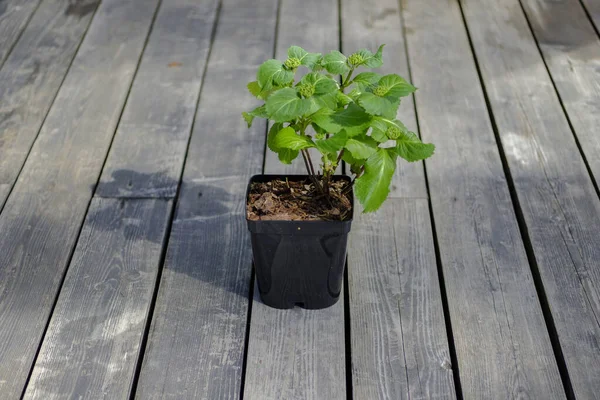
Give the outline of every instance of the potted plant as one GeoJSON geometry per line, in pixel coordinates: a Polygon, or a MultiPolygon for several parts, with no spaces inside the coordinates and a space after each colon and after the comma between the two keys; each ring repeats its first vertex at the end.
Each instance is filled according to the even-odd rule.
{"type": "Polygon", "coordinates": [[[286,61],[267,60],[258,68],[257,79],[247,85],[249,93],[265,103],[243,115],[249,128],[256,116],[273,121],[267,139],[268,148],[276,153],[282,163],[289,164],[297,157],[302,157],[307,173],[303,176],[256,175],[250,179],[247,195],[247,220],[251,235],[254,263],[260,294],[264,303],[275,308],[291,308],[296,305],[313,309],[331,306],[339,299],[345,263],[347,238],[353,215],[353,199],[355,194],[365,213],[377,210],[388,196],[390,183],[396,168],[397,156],[413,163],[433,155],[434,145],[422,143],[417,135],[406,128],[396,117],[401,98],[409,95],[417,89],[397,74],[381,75],[371,71],[354,74],[360,67],[375,68],[382,66],[383,44],[375,53],[362,49],[347,57],[338,51],[332,51],[328,54],[310,53],[297,46],[289,47],[286,61]],[[354,178],[334,175],[342,160],[354,178]],[[312,160],[310,149],[316,149],[321,157],[318,165],[312,160]],[[308,70],[296,81],[297,70],[302,67],[308,70]]]}

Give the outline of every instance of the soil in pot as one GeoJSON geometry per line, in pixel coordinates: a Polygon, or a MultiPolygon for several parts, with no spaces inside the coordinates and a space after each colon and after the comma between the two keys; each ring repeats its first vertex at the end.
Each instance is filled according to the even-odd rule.
{"type": "Polygon", "coordinates": [[[330,195],[327,199],[315,186],[310,180],[295,181],[291,180],[276,179],[266,182],[251,182],[247,205],[247,219],[253,221],[266,220],[291,221],[343,221],[352,218],[352,203],[350,198],[349,183],[345,180],[335,180],[330,183],[330,195]]]}

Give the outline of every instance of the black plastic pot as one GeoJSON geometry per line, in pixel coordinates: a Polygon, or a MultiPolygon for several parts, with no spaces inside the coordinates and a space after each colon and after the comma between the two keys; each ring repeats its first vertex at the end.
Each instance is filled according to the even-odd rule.
{"type": "MultiPolygon", "coordinates": [[[[308,309],[319,309],[328,307],[336,303],[339,299],[343,282],[348,234],[351,228],[352,218],[344,221],[255,221],[247,220],[251,235],[254,265],[261,299],[265,304],[275,308],[288,309],[297,306],[308,309]]],[[[256,175],[251,178],[248,191],[252,182],[266,182],[276,179],[287,179],[291,181],[308,180],[306,175],[256,175]]],[[[335,180],[350,180],[344,176],[335,176],[335,180]]]]}

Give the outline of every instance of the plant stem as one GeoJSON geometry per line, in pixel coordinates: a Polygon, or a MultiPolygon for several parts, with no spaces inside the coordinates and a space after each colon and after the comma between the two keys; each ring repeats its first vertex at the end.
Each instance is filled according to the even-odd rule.
{"type": "Polygon", "coordinates": [[[307,157],[308,161],[309,164],[312,171],[312,174],[316,176],[317,174],[315,173],[314,166],[312,162],[312,160],[309,151],[305,149],[304,151],[307,157]]]}
{"type": "Polygon", "coordinates": [[[337,168],[337,164],[338,166],[342,158],[344,153],[344,149],[342,149],[337,158],[336,165],[337,168]]]}
{"type": "Polygon", "coordinates": [[[346,77],[343,81],[341,88],[342,92],[346,87],[351,77],[354,70],[354,68],[351,68],[346,77]]]}

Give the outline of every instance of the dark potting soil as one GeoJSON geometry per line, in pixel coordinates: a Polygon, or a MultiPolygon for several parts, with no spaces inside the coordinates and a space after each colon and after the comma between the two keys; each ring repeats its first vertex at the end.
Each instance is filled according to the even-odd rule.
{"type": "Polygon", "coordinates": [[[249,196],[247,204],[247,215],[249,220],[284,220],[293,221],[302,220],[306,221],[315,220],[345,220],[351,217],[352,206],[347,181],[335,181],[330,183],[330,195],[328,199],[318,191],[310,180],[299,181],[274,180],[266,183],[256,182],[251,183],[249,196]]]}

